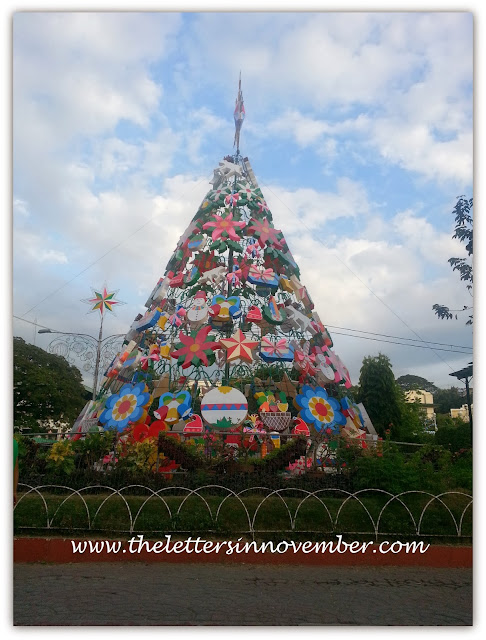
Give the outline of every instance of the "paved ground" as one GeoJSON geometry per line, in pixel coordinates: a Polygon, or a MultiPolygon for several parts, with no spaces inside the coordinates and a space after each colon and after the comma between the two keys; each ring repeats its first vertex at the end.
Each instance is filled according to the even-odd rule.
{"type": "Polygon", "coordinates": [[[287,625],[472,625],[472,569],[391,568],[356,568],[240,565],[236,566],[190,564],[91,563],[57,565],[35,564],[14,564],[14,625],[21,625],[287,625]]]}

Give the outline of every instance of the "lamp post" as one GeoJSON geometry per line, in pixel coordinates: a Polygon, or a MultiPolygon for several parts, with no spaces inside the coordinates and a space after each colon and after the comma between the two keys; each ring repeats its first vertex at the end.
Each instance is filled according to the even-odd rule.
{"type": "Polygon", "coordinates": [[[114,334],[102,339],[102,327],[101,325],[98,339],[88,334],[57,331],[46,328],[38,331],[39,334],[57,334],[59,337],[54,338],[50,343],[47,350],[51,353],[65,357],[73,365],[76,357],[84,361],[83,370],[87,372],[94,371],[93,378],[93,401],[96,397],[100,363],[104,366],[108,366],[119,351],[121,338],[123,338],[125,334],[114,334]]]}
{"type": "Polygon", "coordinates": [[[471,362],[468,367],[450,374],[449,375],[454,377],[459,380],[464,381],[466,388],[466,395],[471,434],[471,444],[472,446],[473,430],[473,420],[471,406],[470,396],[469,381],[473,376],[473,363],[471,362]]]}

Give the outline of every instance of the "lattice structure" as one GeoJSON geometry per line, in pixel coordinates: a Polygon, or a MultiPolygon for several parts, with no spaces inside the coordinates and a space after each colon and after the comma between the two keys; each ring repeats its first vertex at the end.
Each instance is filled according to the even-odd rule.
{"type": "MultiPolygon", "coordinates": [[[[346,394],[351,382],[348,370],[334,351],[331,336],[321,321],[282,231],[275,226],[272,214],[247,159],[241,156],[238,147],[235,154],[225,157],[215,169],[210,188],[178,243],[162,275],[147,299],[144,312],[137,315],[125,337],[124,347],[106,370],[97,405],[88,409],[87,417],[122,430],[155,417],[160,421],[160,429],[183,435],[190,420],[192,437],[196,436],[194,419],[201,430],[262,429],[286,434],[320,434],[326,436],[345,434],[364,441],[366,433],[359,407],[346,394]]],[[[237,103],[238,119],[238,145],[244,107],[240,84],[237,103]]],[[[280,446],[280,440],[275,437],[275,446],[280,446]]]]}

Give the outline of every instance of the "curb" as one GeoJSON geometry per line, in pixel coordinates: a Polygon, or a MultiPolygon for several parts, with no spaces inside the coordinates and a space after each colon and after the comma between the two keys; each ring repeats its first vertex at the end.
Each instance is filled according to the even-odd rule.
{"type": "Polygon", "coordinates": [[[213,551],[209,553],[181,552],[149,552],[146,548],[137,553],[125,553],[122,560],[120,555],[103,550],[99,553],[73,553],[71,541],[82,543],[83,539],[39,538],[14,538],[13,554],[15,563],[68,563],[113,562],[176,563],[205,564],[209,563],[230,564],[252,564],[324,566],[397,566],[443,568],[472,568],[473,556],[472,546],[431,546],[423,553],[379,553],[378,544],[369,545],[365,552],[353,553],[348,550],[334,553],[305,553],[301,550],[296,552],[288,551],[281,553],[258,553],[253,550],[243,553],[226,554],[224,549],[219,553],[213,551]]]}

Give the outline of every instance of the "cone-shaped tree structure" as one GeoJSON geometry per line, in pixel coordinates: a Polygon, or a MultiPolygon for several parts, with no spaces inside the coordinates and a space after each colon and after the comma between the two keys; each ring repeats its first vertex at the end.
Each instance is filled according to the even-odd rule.
{"type": "MultiPolygon", "coordinates": [[[[89,409],[104,426],[117,426],[121,430],[131,423],[143,423],[148,412],[163,428],[195,433],[205,430],[224,431],[246,424],[254,430],[289,433],[344,433],[352,437],[364,437],[363,420],[358,407],[345,395],[351,383],[348,371],[333,349],[332,339],[316,311],[310,294],[300,279],[300,272],[282,232],[276,225],[247,158],[243,158],[237,149],[234,155],[225,157],[214,171],[211,188],[201,203],[145,304],[146,310],[136,317],[125,339],[124,348],[105,373],[97,407],[89,409]]],[[[244,111],[241,84],[234,115],[238,142],[244,111]]]]}

